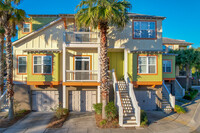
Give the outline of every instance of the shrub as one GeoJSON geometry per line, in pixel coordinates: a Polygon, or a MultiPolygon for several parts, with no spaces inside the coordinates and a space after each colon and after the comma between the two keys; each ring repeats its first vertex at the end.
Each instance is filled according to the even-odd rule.
{"type": "Polygon", "coordinates": [[[101,125],[99,126],[103,126],[106,125],[107,121],[106,120],[102,120],[99,124],[101,125]]]}
{"type": "Polygon", "coordinates": [[[68,115],[69,111],[70,110],[60,107],[59,107],[56,109],[55,116],[59,119],[64,116],[68,115]]]}
{"type": "Polygon", "coordinates": [[[96,114],[102,114],[102,103],[96,103],[98,104],[93,104],[93,106],[95,110],[96,114]]]}
{"type": "Polygon", "coordinates": [[[146,112],[143,110],[141,110],[141,126],[146,126],[148,124],[148,120],[146,112]]]}
{"type": "Polygon", "coordinates": [[[183,98],[187,100],[193,100],[196,96],[198,94],[198,90],[191,88],[189,88],[187,92],[186,90],[185,96],[183,98]]]}
{"type": "Polygon", "coordinates": [[[178,113],[178,114],[182,114],[186,113],[186,110],[182,107],[178,105],[175,105],[175,107],[174,111],[178,113]]]}
{"type": "Polygon", "coordinates": [[[110,102],[106,105],[105,109],[106,113],[106,116],[109,121],[117,117],[117,109],[115,105],[114,106],[114,102],[110,102]]]}

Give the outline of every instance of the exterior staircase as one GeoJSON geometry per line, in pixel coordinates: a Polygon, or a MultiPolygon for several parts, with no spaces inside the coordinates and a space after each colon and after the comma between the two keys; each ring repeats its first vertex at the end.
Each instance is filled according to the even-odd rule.
{"type": "Polygon", "coordinates": [[[165,94],[163,92],[162,95],[162,110],[167,113],[170,113],[172,110],[173,109],[167,99],[165,94]]]}
{"type": "Polygon", "coordinates": [[[129,95],[129,93],[127,85],[125,81],[118,81],[118,85],[120,97],[122,99],[120,99],[122,104],[123,110],[123,127],[133,127],[137,125],[136,120],[134,109],[132,104],[131,99],[129,95]]]}

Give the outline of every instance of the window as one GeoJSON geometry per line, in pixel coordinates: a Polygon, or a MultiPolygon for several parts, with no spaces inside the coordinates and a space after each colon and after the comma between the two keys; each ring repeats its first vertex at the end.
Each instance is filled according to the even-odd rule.
{"type": "Polygon", "coordinates": [[[18,73],[21,74],[26,74],[27,72],[27,57],[25,56],[18,56],[18,73]]]}
{"type": "Polygon", "coordinates": [[[171,73],[172,71],[172,66],[171,68],[172,64],[172,61],[170,60],[163,60],[163,72],[167,73],[171,73]]]}
{"type": "Polygon", "coordinates": [[[33,66],[34,68],[33,73],[38,74],[51,74],[52,72],[52,56],[33,56],[33,66]]]}
{"type": "Polygon", "coordinates": [[[168,46],[168,51],[169,51],[173,50],[173,46],[171,45],[168,46]]]}
{"type": "Polygon", "coordinates": [[[92,57],[86,56],[75,56],[75,71],[76,69],[75,74],[75,80],[89,80],[90,76],[90,71],[89,73],[90,69],[90,58],[92,57]]]}
{"type": "Polygon", "coordinates": [[[156,56],[139,56],[138,61],[138,65],[139,71],[137,71],[141,74],[155,74],[156,72],[156,56]]]}
{"type": "Polygon", "coordinates": [[[31,23],[24,23],[23,26],[23,33],[30,33],[31,31],[31,23]]]}
{"type": "Polygon", "coordinates": [[[156,22],[139,21],[138,21],[134,21],[133,24],[134,22],[134,31],[133,29],[134,33],[133,38],[140,39],[140,38],[143,39],[149,39],[147,38],[151,39],[155,39],[156,37],[156,22]]]}
{"type": "Polygon", "coordinates": [[[166,47],[167,46],[163,45],[163,51],[166,51],[166,47]]]}

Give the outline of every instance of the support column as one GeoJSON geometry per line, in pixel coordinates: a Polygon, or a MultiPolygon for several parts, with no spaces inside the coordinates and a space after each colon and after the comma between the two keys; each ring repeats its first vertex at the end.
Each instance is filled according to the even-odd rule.
{"type": "MultiPolygon", "coordinates": [[[[65,41],[67,40],[65,40],[66,34],[64,31],[63,38],[63,57],[62,55],[63,61],[63,82],[66,82],[66,45],[65,41]]],[[[63,108],[66,108],[66,87],[67,86],[63,85],[63,108]]]]}
{"type": "MultiPolygon", "coordinates": [[[[100,77],[101,77],[100,73],[101,71],[100,66],[101,68],[100,61],[100,45],[98,48],[98,82],[100,82],[100,77]]],[[[98,87],[98,89],[97,94],[98,92],[97,96],[98,98],[97,97],[97,102],[100,103],[101,101],[101,89],[99,85],[98,87]]]]}
{"type": "Polygon", "coordinates": [[[124,49],[124,78],[127,83],[128,73],[128,49],[124,49]]]}

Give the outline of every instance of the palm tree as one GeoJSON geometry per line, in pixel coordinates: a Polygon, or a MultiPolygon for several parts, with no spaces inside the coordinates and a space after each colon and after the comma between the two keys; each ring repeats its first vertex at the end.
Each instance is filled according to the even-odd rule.
{"type": "Polygon", "coordinates": [[[91,27],[95,29],[98,27],[100,31],[101,35],[100,44],[100,51],[101,75],[101,79],[102,107],[102,118],[105,119],[106,117],[105,111],[105,107],[107,103],[106,98],[109,91],[109,87],[108,80],[109,76],[108,75],[108,67],[107,46],[107,35],[109,27],[110,26],[115,26],[122,29],[125,27],[129,20],[128,13],[128,9],[130,9],[131,5],[128,1],[124,0],[123,1],[117,0],[82,0],[78,6],[77,7],[78,11],[75,17],[76,21],[78,27],[91,27]]]}
{"type": "Polygon", "coordinates": [[[0,29],[0,86],[1,96],[3,94],[4,80],[4,69],[5,71],[4,66],[4,40],[5,36],[4,35],[5,31],[1,26],[0,29]]]}
{"type": "Polygon", "coordinates": [[[14,96],[13,83],[13,64],[12,47],[12,43],[11,41],[12,35],[13,37],[16,32],[16,25],[19,25],[23,23],[26,18],[26,15],[24,10],[18,9],[16,7],[20,2],[20,0],[0,0],[0,22],[2,23],[2,27],[3,27],[5,31],[6,45],[6,60],[7,78],[7,93],[9,100],[9,112],[8,116],[9,120],[12,120],[14,118],[13,103],[14,96]]]}

